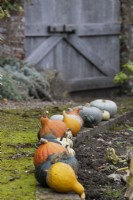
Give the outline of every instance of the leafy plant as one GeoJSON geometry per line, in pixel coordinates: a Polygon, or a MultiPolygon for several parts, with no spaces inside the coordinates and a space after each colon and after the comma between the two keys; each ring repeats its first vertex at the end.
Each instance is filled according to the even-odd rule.
{"type": "Polygon", "coordinates": [[[128,130],[133,131],[133,126],[126,125],[126,126],[128,130]]]}
{"type": "Polygon", "coordinates": [[[119,84],[123,86],[126,86],[126,88],[129,92],[130,90],[130,93],[133,93],[133,62],[130,62],[126,63],[126,64],[122,66],[122,70],[118,73],[116,74],[114,78],[114,82],[115,84],[119,84]]]}

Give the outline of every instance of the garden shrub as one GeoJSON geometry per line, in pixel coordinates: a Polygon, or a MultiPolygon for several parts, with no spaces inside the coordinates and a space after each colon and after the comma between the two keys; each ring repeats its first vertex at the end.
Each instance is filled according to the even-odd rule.
{"type": "Polygon", "coordinates": [[[0,59],[1,60],[0,65],[0,74],[2,74],[3,78],[1,87],[0,94],[2,98],[6,98],[14,100],[19,100],[31,98],[39,98],[52,101],[53,100],[51,95],[50,94],[50,90],[49,77],[47,77],[47,75],[44,71],[42,72],[37,71],[34,67],[29,66],[21,61],[19,61],[13,58],[6,59],[2,58],[4,59],[0,59]]]}

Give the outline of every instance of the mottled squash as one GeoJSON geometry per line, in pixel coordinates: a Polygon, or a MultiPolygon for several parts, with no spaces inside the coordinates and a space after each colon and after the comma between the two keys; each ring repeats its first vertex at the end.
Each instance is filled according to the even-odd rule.
{"type": "Polygon", "coordinates": [[[89,127],[93,127],[97,125],[98,125],[98,124],[102,119],[102,111],[99,109],[95,107],[91,107],[83,106],[79,113],[80,115],[84,121],[84,126],[89,127]]]}
{"type": "Polygon", "coordinates": [[[49,142],[53,142],[57,143],[61,145],[61,143],[58,139],[57,141],[57,137],[52,134],[47,134],[42,137],[43,138],[49,141],[49,142]]]}
{"type": "Polygon", "coordinates": [[[51,163],[48,159],[48,162],[46,159],[46,161],[35,167],[35,177],[40,184],[40,185],[44,187],[48,186],[46,180],[47,175],[47,171],[52,164],[51,163]]]}

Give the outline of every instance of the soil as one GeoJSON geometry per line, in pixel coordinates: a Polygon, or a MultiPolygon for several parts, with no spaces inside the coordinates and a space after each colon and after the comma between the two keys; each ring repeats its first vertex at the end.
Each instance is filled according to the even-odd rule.
{"type": "Polygon", "coordinates": [[[119,124],[113,128],[104,132],[98,134],[94,136],[90,135],[89,139],[80,143],[75,144],[76,158],[78,159],[80,166],[78,173],[78,177],[79,181],[83,184],[86,190],[86,200],[124,200],[124,196],[126,189],[126,184],[122,176],[128,173],[124,170],[118,170],[118,169],[129,166],[130,154],[128,153],[133,145],[133,117],[123,123],[119,124]],[[120,161],[118,157],[114,157],[114,154],[111,159],[107,158],[108,153],[107,148],[113,148],[115,151],[115,155],[120,157],[120,161]],[[118,174],[122,175],[119,180],[114,180],[113,178],[109,179],[108,176],[111,174],[118,174]]]}

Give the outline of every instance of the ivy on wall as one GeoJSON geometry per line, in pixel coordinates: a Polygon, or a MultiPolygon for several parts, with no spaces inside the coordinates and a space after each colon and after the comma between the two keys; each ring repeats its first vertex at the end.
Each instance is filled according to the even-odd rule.
{"type": "Polygon", "coordinates": [[[18,12],[22,13],[23,12],[23,8],[21,4],[21,1],[19,0],[0,0],[0,19],[3,19],[5,17],[10,17],[13,11],[14,12],[18,12]]]}

